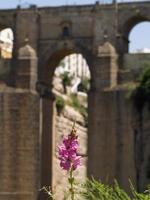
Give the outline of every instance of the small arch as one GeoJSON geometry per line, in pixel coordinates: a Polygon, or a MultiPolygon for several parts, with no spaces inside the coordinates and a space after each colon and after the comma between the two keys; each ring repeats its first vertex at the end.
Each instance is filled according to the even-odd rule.
{"type": "Polygon", "coordinates": [[[124,32],[127,37],[128,37],[130,32],[132,28],[138,24],[138,23],[146,21],[149,21],[148,17],[140,15],[136,15],[138,16],[135,16],[127,20],[124,26],[124,32]]]}
{"type": "Polygon", "coordinates": [[[135,15],[137,16],[134,16],[129,19],[123,24],[123,29],[121,30],[123,30],[124,46],[125,52],[129,52],[129,41],[130,43],[129,38],[130,33],[134,27],[140,23],[148,21],[146,22],[150,21],[149,20],[148,16],[139,15],[135,15]]]}
{"type": "Polygon", "coordinates": [[[69,37],[70,35],[70,31],[69,27],[65,26],[64,28],[63,26],[62,35],[64,37],[69,37]]]}
{"type": "Polygon", "coordinates": [[[130,30],[129,39],[129,52],[132,53],[150,53],[150,36],[149,38],[150,34],[150,22],[146,22],[148,21],[139,23],[133,27],[131,31],[130,30]],[[143,39],[138,39],[141,38],[143,39]]]}
{"type": "Polygon", "coordinates": [[[71,26],[72,28],[71,22],[67,21],[63,21],[60,25],[62,29],[62,37],[64,38],[72,36],[71,35],[71,26]]]}

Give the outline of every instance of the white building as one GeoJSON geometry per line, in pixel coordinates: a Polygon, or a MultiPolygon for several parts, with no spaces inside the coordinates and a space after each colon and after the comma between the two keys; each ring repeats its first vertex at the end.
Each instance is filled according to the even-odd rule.
{"type": "MultiPolygon", "coordinates": [[[[67,56],[61,61],[59,65],[56,69],[55,72],[55,76],[59,78],[57,79],[60,79],[62,74],[65,74],[63,73],[68,72],[68,75],[72,78],[70,90],[71,93],[77,93],[78,91],[78,87],[82,80],[85,79],[90,79],[90,73],[89,68],[86,62],[86,61],[81,54],[72,54],[68,56],[67,56]]],[[[56,85],[55,83],[54,85],[56,85]]]]}
{"type": "Polygon", "coordinates": [[[135,52],[138,53],[150,53],[150,48],[145,48],[141,49],[139,49],[135,52]]]}
{"type": "Polygon", "coordinates": [[[90,79],[90,73],[89,68],[86,62],[86,61],[81,54],[72,54],[70,55],[65,57],[61,62],[59,68],[58,66],[55,72],[56,75],[59,75],[65,72],[69,72],[70,76],[74,78],[74,79],[79,78],[86,78],[90,79]]]}

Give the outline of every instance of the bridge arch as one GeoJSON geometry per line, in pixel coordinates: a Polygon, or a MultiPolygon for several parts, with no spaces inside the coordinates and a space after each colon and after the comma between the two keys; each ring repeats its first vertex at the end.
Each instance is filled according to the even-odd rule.
{"type": "Polygon", "coordinates": [[[41,140],[42,144],[41,155],[42,162],[41,171],[41,185],[53,185],[53,159],[54,143],[53,145],[55,134],[55,130],[54,126],[55,120],[54,118],[55,114],[55,98],[53,95],[52,91],[53,87],[52,83],[55,70],[59,64],[61,60],[67,56],[68,56],[75,53],[77,54],[81,54],[88,64],[91,76],[92,78],[91,60],[92,56],[91,52],[88,51],[78,46],[71,42],[66,41],[66,44],[64,40],[64,42],[56,44],[57,48],[51,48],[53,47],[47,48],[47,49],[40,58],[39,65],[39,76],[38,81],[46,87],[48,91],[47,94],[49,95],[43,95],[41,99],[41,111],[42,115],[41,117],[42,123],[41,140]]]}
{"type": "Polygon", "coordinates": [[[91,79],[93,78],[92,61],[93,57],[92,52],[88,50],[88,48],[76,45],[73,41],[64,41],[66,40],[59,42],[47,48],[44,49],[46,49],[45,53],[44,51],[39,58],[39,81],[44,81],[51,85],[52,81],[52,78],[54,74],[54,72],[60,61],[66,56],[70,55],[74,53],[81,54],[88,64],[91,75],[91,79]]]}

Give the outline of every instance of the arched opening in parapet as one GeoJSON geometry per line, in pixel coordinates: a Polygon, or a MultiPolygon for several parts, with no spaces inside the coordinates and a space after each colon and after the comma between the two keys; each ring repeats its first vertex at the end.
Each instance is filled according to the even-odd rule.
{"type": "Polygon", "coordinates": [[[64,37],[69,37],[70,36],[70,32],[69,27],[65,26],[64,28],[63,26],[62,35],[64,37]]]}
{"type": "Polygon", "coordinates": [[[6,59],[10,59],[12,58],[13,44],[13,38],[14,38],[12,29],[10,28],[3,28],[5,29],[0,29],[0,58],[6,59]]]}
{"type": "Polygon", "coordinates": [[[89,68],[85,59],[81,54],[74,53],[64,57],[59,63],[54,73],[53,80],[53,92],[55,95],[56,100],[55,103],[56,107],[55,108],[56,112],[55,113],[55,120],[54,151],[54,158],[53,165],[54,163],[53,182],[53,188],[57,195],[59,200],[59,195],[64,196],[63,192],[66,187],[67,189],[67,173],[60,168],[59,161],[57,157],[57,146],[61,141],[64,135],[70,134],[74,121],[76,121],[76,125],[77,133],[79,141],[79,153],[83,156],[81,160],[81,165],[75,172],[77,180],[81,182],[87,178],[87,143],[88,135],[87,137],[88,119],[88,112],[87,108],[88,104],[88,92],[90,85],[90,73],[89,68]]]}
{"type": "Polygon", "coordinates": [[[150,22],[142,22],[140,23],[139,23],[135,26],[134,26],[130,32],[129,37],[129,53],[150,53],[150,22]]]}
{"type": "Polygon", "coordinates": [[[88,93],[91,76],[86,59],[78,51],[68,50],[64,49],[53,54],[50,57],[46,62],[45,71],[40,79],[44,82],[43,86],[43,90],[46,86],[48,92],[42,93],[43,95],[41,106],[42,135],[42,139],[41,144],[42,144],[41,171],[41,185],[53,185],[53,191],[58,195],[62,195],[63,191],[67,188],[67,179],[66,172],[60,168],[59,163],[57,156],[57,146],[64,135],[66,135],[70,133],[74,121],[76,121],[76,127],[79,138],[80,147],[79,154],[83,155],[82,164],[76,172],[79,181],[83,180],[83,177],[86,178],[87,171],[86,167],[87,161],[87,146],[88,140],[87,136],[88,126],[88,93]]]}

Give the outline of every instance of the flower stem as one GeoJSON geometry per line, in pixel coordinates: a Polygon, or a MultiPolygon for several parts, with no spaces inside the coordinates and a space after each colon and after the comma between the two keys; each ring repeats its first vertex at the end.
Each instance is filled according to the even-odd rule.
{"type": "Polygon", "coordinates": [[[68,179],[70,184],[70,188],[71,200],[74,200],[74,193],[75,195],[74,188],[74,182],[73,171],[73,167],[71,167],[70,171],[70,175],[69,179],[68,179]]]}

